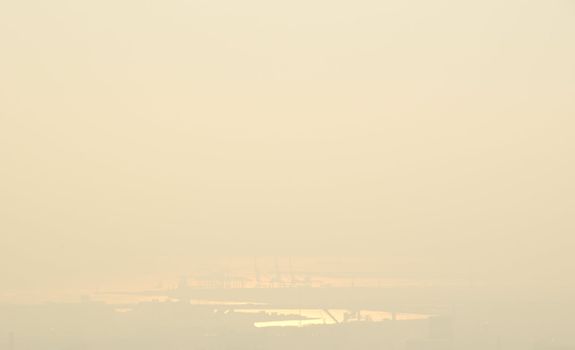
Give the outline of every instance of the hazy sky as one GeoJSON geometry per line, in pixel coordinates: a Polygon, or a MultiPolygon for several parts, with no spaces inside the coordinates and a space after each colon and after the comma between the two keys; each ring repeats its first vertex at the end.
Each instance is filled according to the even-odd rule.
{"type": "MultiPolygon", "coordinates": [[[[476,1],[420,0],[292,1],[236,0],[123,0],[77,1],[3,0],[0,8],[0,292],[57,284],[67,285],[173,271],[172,260],[182,274],[197,256],[262,255],[376,256],[387,270],[400,275],[404,270],[392,267],[399,261],[437,267],[433,275],[456,273],[472,264],[478,273],[568,280],[574,270],[575,186],[575,2],[568,0],[498,0],[476,1]]],[[[431,270],[413,268],[425,277],[431,270]]]]}

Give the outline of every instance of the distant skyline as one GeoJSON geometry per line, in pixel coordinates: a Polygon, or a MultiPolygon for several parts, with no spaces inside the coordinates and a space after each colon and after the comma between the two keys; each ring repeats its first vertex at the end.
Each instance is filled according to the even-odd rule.
{"type": "Polygon", "coordinates": [[[213,1],[69,1],[9,0],[0,2],[0,277],[0,292],[21,294],[116,285],[119,281],[168,280],[193,269],[198,261],[223,261],[232,257],[277,256],[364,258],[390,278],[458,278],[472,273],[480,278],[499,281],[541,281],[573,287],[575,211],[575,98],[575,4],[565,0],[534,1],[374,0],[345,1],[297,0],[287,2],[217,0],[213,1]]]}

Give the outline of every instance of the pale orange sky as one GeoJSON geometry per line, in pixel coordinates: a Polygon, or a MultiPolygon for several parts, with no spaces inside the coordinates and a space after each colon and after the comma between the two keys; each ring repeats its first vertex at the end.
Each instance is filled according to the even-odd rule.
{"type": "Polygon", "coordinates": [[[426,276],[460,275],[472,267],[481,276],[540,278],[569,281],[575,267],[571,251],[575,226],[575,139],[575,7],[572,1],[422,1],[346,1],[304,0],[288,1],[67,1],[9,0],[0,2],[0,291],[92,283],[145,275],[179,273],[201,256],[257,255],[368,256],[378,258],[382,272],[426,276]]]}

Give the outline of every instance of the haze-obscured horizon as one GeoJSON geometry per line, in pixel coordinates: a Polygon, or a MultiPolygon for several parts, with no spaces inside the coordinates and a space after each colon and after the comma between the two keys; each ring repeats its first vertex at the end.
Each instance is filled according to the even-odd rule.
{"type": "Polygon", "coordinates": [[[365,258],[365,269],[390,278],[474,278],[501,281],[529,281],[543,285],[573,287],[575,210],[575,120],[575,4],[571,1],[370,1],[297,0],[286,2],[250,0],[184,1],[54,1],[20,0],[0,3],[0,291],[12,293],[105,285],[152,275],[169,277],[193,271],[199,262],[258,256],[365,258]]]}

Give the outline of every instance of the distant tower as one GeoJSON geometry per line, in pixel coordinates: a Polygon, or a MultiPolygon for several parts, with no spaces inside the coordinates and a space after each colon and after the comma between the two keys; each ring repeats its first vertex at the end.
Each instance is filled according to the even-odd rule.
{"type": "Polygon", "coordinates": [[[254,257],[254,271],[255,275],[256,285],[257,288],[261,287],[261,278],[259,269],[258,264],[257,257],[254,257]]]}
{"type": "Polygon", "coordinates": [[[15,350],[16,348],[15,340],[15,336],[13,332],[9,332],[8,337],[8,349],[11,350],[15,350]]]}
{"type": "Polygon", "coordinates": [[[290,283],[292,287],[296,286],[297,281],[296,280],[295,275],[293,271],[292,263],[292,259],[291,256],[290,256],[288,261],[289,265],[290,283]]]}
{"type": "Polygon", "coordinates": [[[186,290],[189,288],[189,284],[188,279],[186,276],[181,276],[178,283],[177,289],[180,290],[186,290]]]}
{"type": "Polygon", "coordinates": [[[276,255],[275,260],[275,283],[274,287],[282,287],[282,277],[279,266],[279,259],[276,255]]]}

